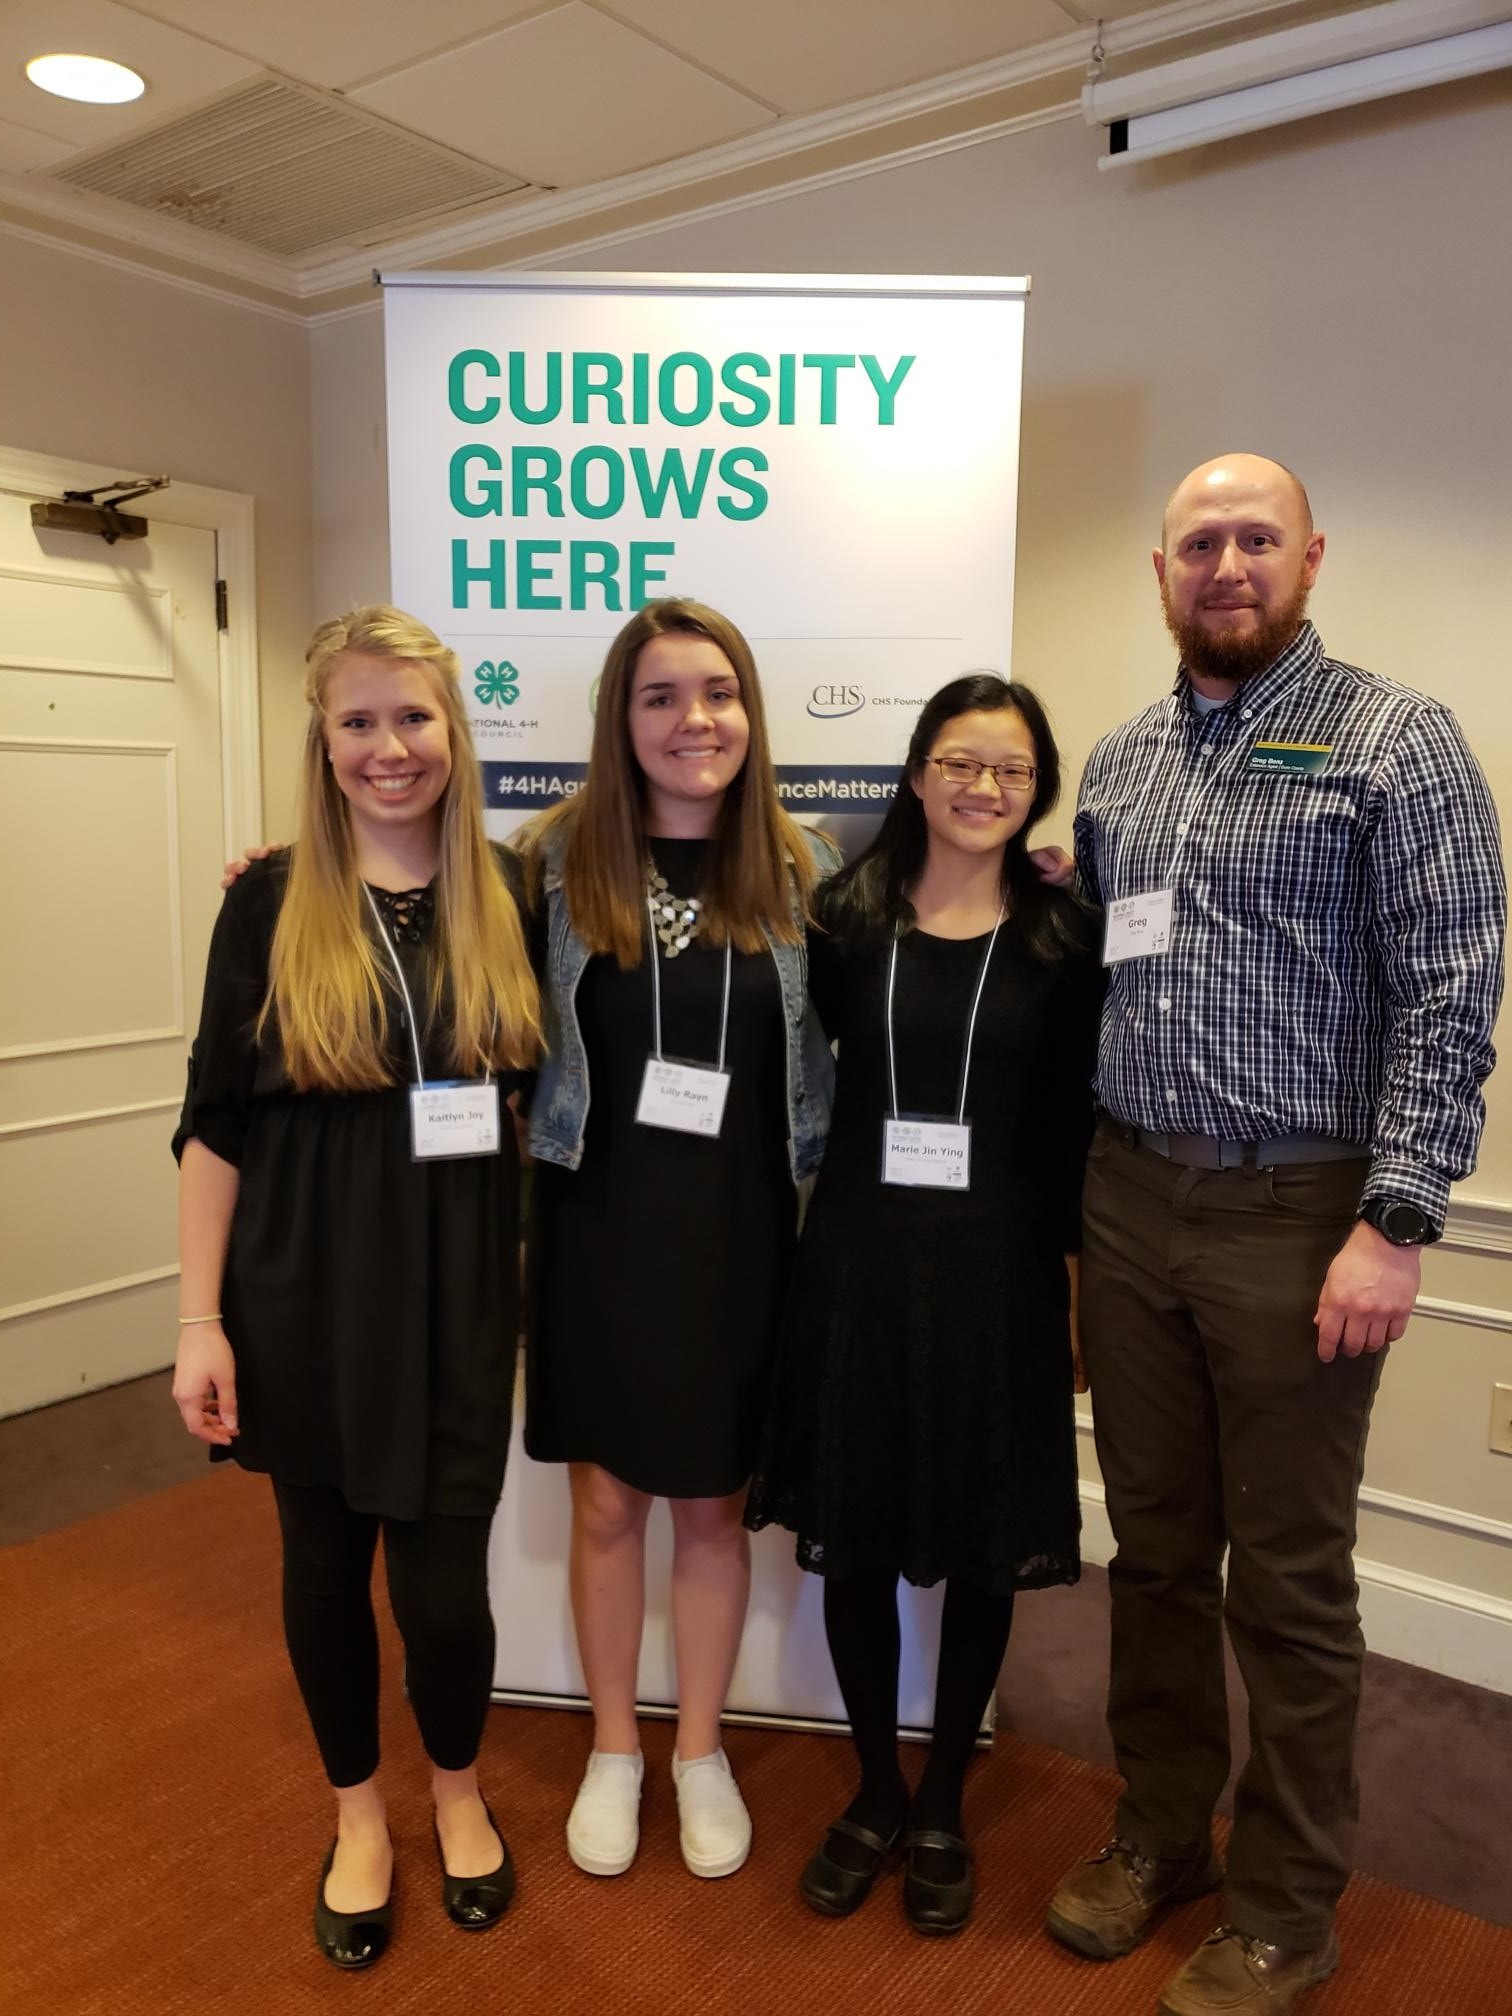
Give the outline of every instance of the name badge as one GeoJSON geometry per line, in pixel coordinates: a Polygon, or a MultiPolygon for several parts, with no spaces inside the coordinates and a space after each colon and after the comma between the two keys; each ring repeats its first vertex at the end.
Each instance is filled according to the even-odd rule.
{"type": "Polygon", "coordinates": [[[1316,776],[1326,772],[1333,750],[1332,745],[1257,740],[1251,748],[1247,768],[1251,770],[1316,776]]]}
{"type": "Polygon", "coordinates": [[[428,1083],[409,1091],[413,1157],[416,1161],[480,1156],[498,1153],[500,1145],[499,1089],[497,1082],[455,1082],[428,1083]]]}
{"type": "Polygon", "coordinates": [[[719,1137],[730,1081],[729,1071],[650,1057],[647,1063],[636,1113],[638,1123],[711,1138],[719,1137]]]}
{"type": "Polygon", "coordinates": [[[971,1123],[896,1119],[884,1119],[883,1183],[893,1185],[936,1188],[965,1192],[970,1188],[971,1123]]]}
{"type": "Polygon", "coordinates": [[[1112,965],[1131,959],[1165,954],[1169,947],[1172,927],[1173,891],[1166,889],[1115,900],[1107,905],[1104,953],[1104,965],[1112,965]]]}

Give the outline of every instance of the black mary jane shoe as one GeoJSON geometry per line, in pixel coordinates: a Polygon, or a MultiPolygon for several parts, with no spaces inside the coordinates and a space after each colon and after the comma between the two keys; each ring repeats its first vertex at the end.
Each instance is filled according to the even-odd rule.
{"type": "Polygon", "coordinates": [[[822,1915],[837,1918],[850,1915],[863,1903],[897,1847],[902,1833],[901,1824],[886,1838],[860,1824],[842,1817],[830,1825],[823,1843],[805,1867],[799,1879],[799,1889],[807,1904],[822,1915]],[[849,1869],[828,1854],[830,1837],[838,1835],[867,1849],[872,1860],[862,1871],[849,1869]]]}
{"type": "Polygon", "coordinates": [[[494,1871],[478,1876],[454,1876],[446,1870],[439,1828],[434,1831],[442,1873],[442,1895],[444,1907],[452,1922],[460,1928],[469,1931],[486,1929],[497,1923],[507,1910],[515,1894],[516,1874],[509,1848],[485,1801],[484,1810],[500,1842],[503,1859],[494,1871]]]}
{"type": "Polygon", "coordinates": [[[322,1867],[314,1907],[314,1930],[317,1943],[324,1957],[333,1965],[347,1971],[361,1970],[374,1964],[388,1948],[392,1930],[392,1880],[389,1898],[380,1907],[356,1913],[342,1913],[331,1908],[326,1901],[325,1888],[338,1844],[333,1840],[322,1867]]]}
{"type": "Polygon", "coordinates": [[[971,1849],[960,1835],[933,1829],[911,1829],[904,1835],[905,1865],[903,1896],[905,1914],[915,1930],[928,1936],[947,1936],[963,1929],[971,1916],[974,1892],[971,1849]],[[915,1850],[952,1858],[952,1867],[960,1872],[942,1879],[920,1873],[915,1850]]]}

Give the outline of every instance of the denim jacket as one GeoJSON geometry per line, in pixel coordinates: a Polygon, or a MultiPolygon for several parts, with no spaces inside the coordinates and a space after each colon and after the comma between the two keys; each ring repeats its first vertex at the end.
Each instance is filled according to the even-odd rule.
{"type": "MultiPolygon", "coordinates": [[[[548,1048],[539,1070],[530,1109],[529,1144],[534,1158],[575,1170],[581,1165],[590,1095],[587,1058],[575,1007],[576,990],[591,955],[571,926],[562,885],[563,841],[554,838],[543,855],[543,887],[547,910],[546,966],[540,977],[548,1048]]],[[[815,1172],[822,1158],[829,1126],[834,1074],[833,1057],[807,995],[807,962],[804,942],[780,943],[766,933],[778,975],[785,1016],[789,1155],[795,1183],[815,1172]]],[[[841,858],[828,837],[803,829],[819,877],[833,873],[841,858]]]]}

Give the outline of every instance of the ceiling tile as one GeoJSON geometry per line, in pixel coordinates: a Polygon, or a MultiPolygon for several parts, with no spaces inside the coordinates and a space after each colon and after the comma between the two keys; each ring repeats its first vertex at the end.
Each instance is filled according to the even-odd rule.
{"type": "Polygon", "coordinates": [[[591,8],[570,0],[570,4],[350,94],[354,100],[478,158],[505,167],[537,183],[570,188],[698,151],[768,123],[766,108],[591,8]]]}
{"type": "Polygon", "coordinates": [[[258,66],[107,0],[5,0],[0,7],[0,118],[82,148],[117,140],[195,102],[256,75],[258,66]],[[25,77],[23,65],[35,55],[58,52],[93,54],[123,62],[142,74],[149,88],[141,99],[125,106],[91,106],[72,103],[43,92],[25,77]]]}
{"type": "Polygon", "coordinates": [[[0,121],[0,172],[19,174],[51,167],[77,151],[69,142],[57,140],[6,121],[0,121]]]}
{"type": "Polygon", "coordinates": [[[364,0],[360,10],[328,0],[157,0],[141,0],[151,13],[304,81],[340,89],[411,63],[541,10],[544,0],[427,0],[419,7],[406,0],[364,0]]]}
{"type": "Polygon", "coordinates": [[[1052,0],[717,0],[605,0],[612,13],[680,49],[688,57],[785,112],[805,112],[900,87],[1072,32],[1075,24],[1052,0]]]}

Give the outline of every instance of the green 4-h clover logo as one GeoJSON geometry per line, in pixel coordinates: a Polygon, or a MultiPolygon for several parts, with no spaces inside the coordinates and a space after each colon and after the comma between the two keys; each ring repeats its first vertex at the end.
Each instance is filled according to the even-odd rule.
{"type": "Polygon", "coordinates": [[[474,673],[476,698],[483,706],[494,705],[504,708],[513,705],[519,697],[519,671],[509,661],[484,661],[476,667],[474,673]]]}

